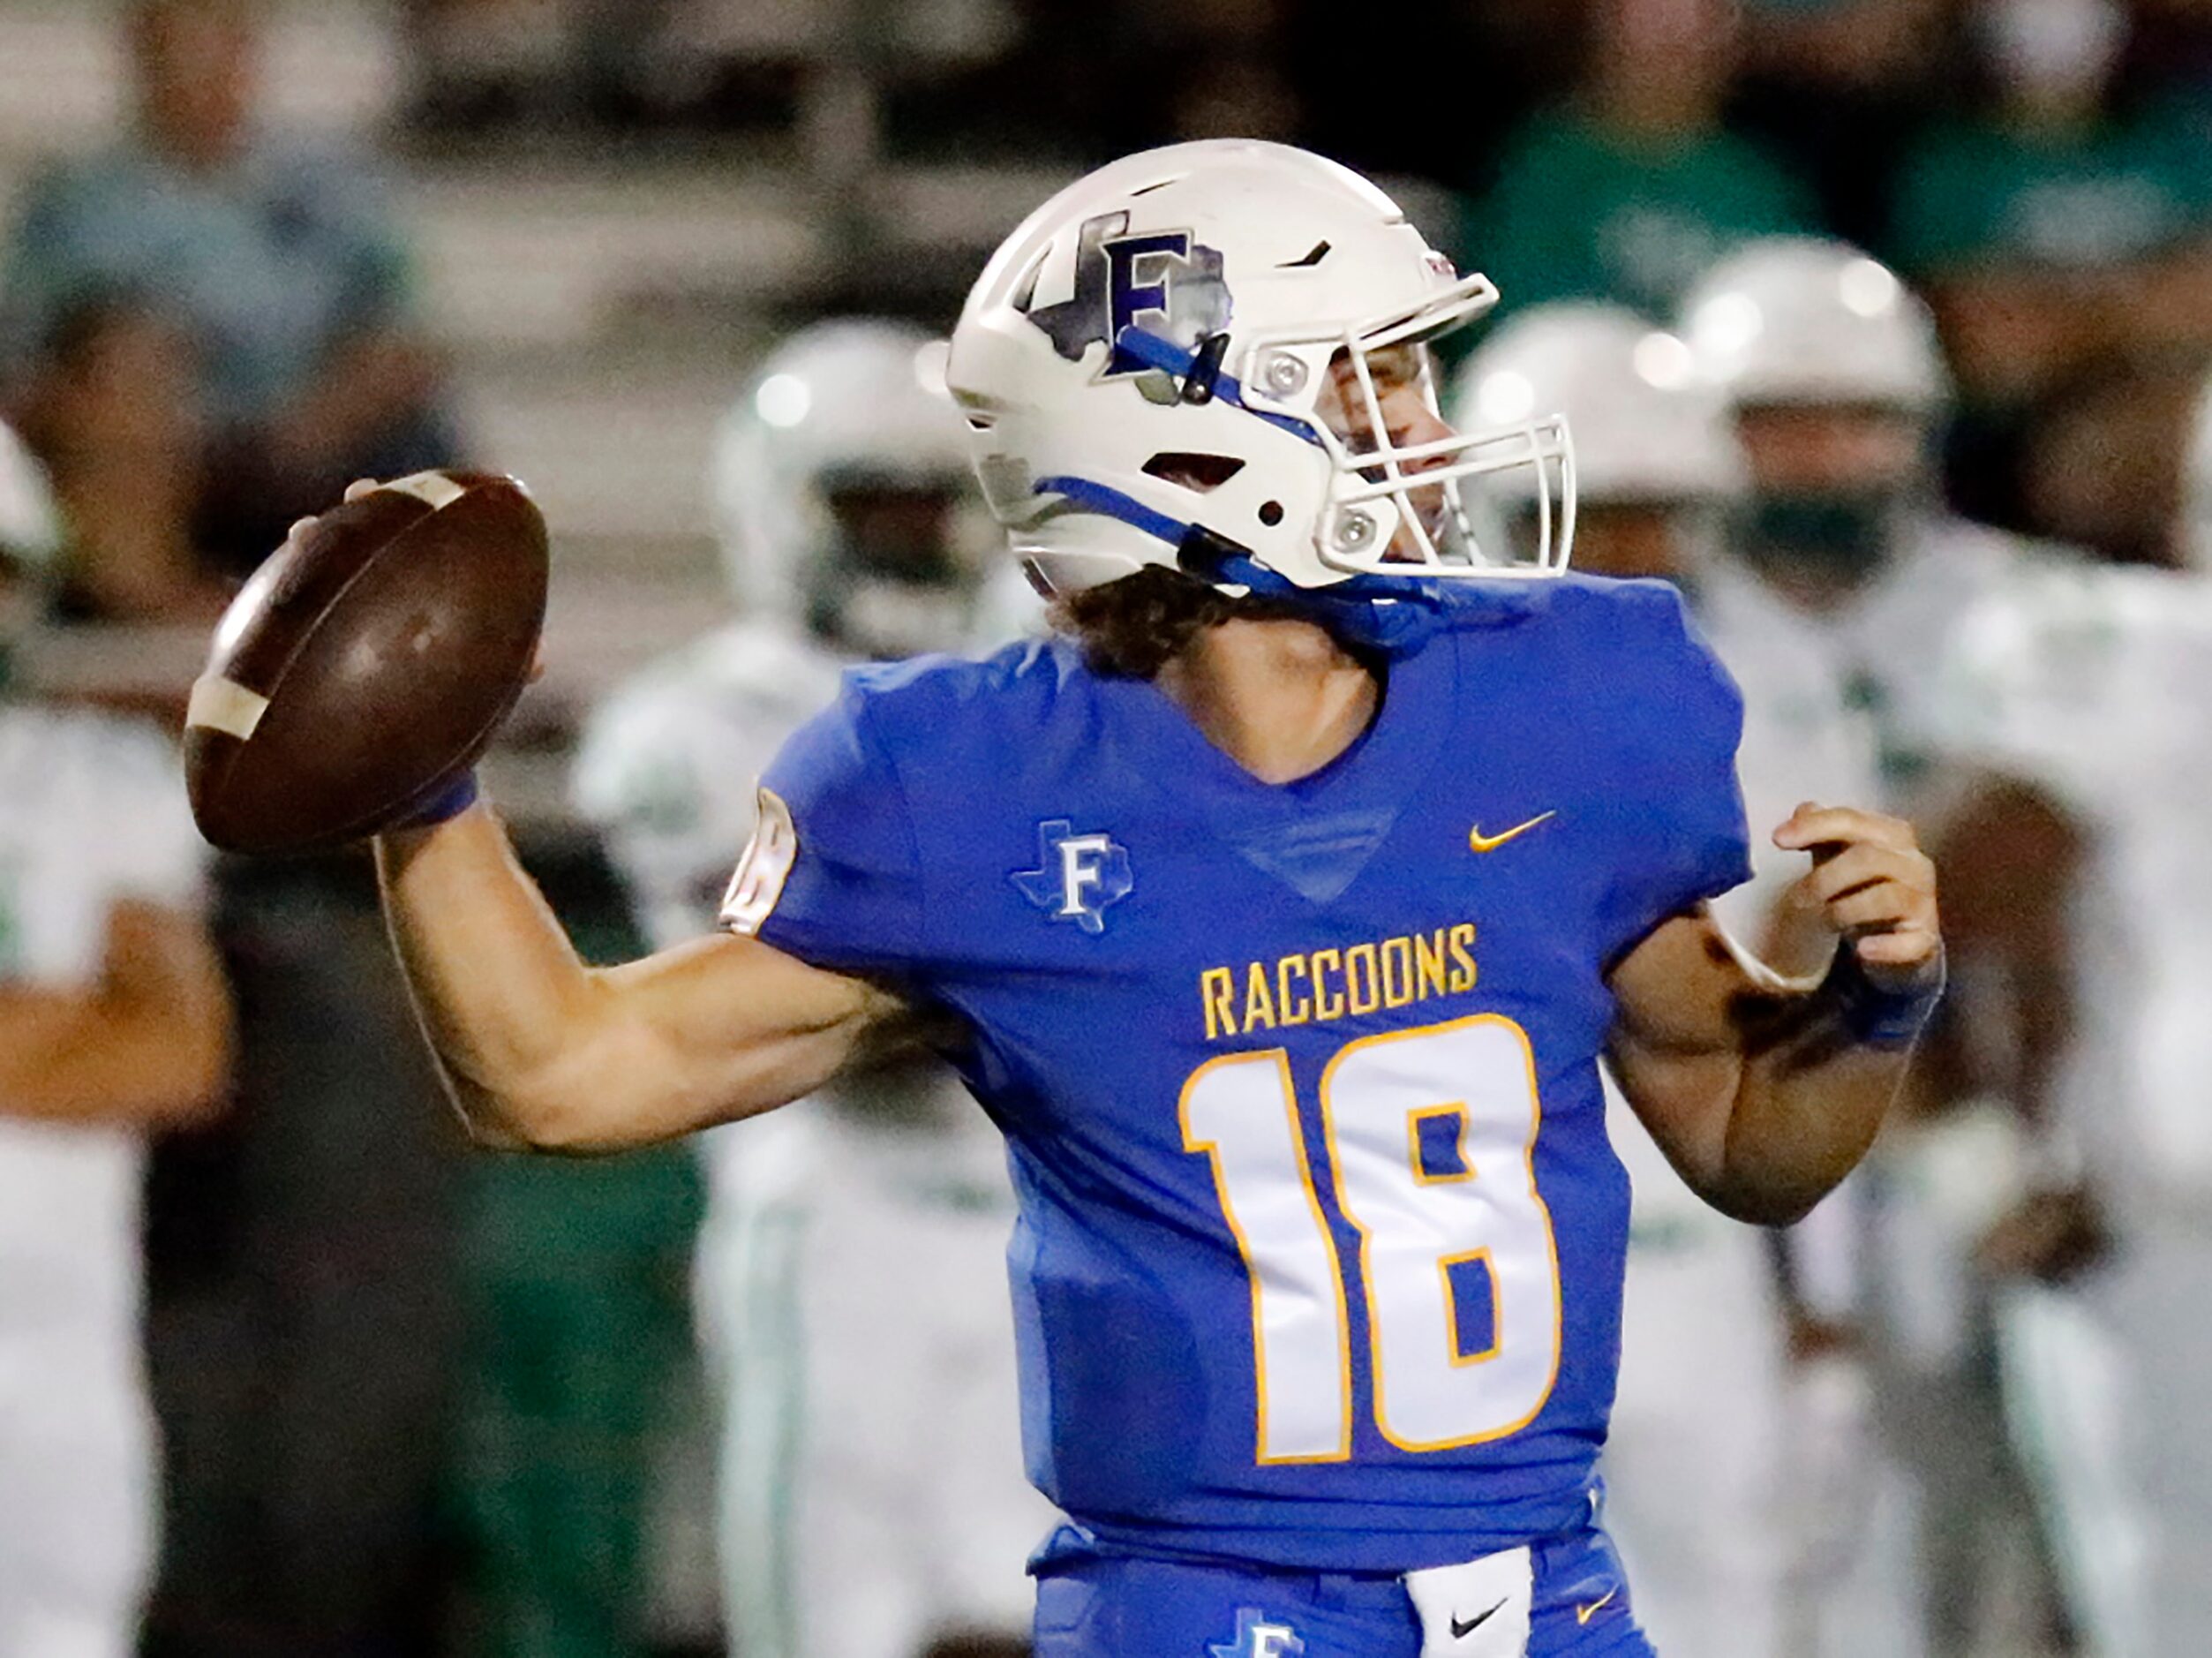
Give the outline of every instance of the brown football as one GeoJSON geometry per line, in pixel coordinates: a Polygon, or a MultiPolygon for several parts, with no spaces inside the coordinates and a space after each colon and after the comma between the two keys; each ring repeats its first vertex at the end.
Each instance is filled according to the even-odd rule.
{"type": "Polygon", "coordinates": [[[364,838],[418,810],[478,757],[528,682],[544,617],[550,567],[545,521],[523,486],[505,476],[444,471],[394,481],[323,515],[255,572],[217,628],[207,668],[193,688],[185,729],[185,761],[190,799],[200,833],[219,848],[258,854],[312,851],[364,838]]]}

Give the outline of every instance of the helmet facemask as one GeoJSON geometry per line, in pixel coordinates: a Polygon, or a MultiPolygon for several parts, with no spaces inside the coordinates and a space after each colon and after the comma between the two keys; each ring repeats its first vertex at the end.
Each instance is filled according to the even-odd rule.
{"type": "Polygon", "coordinates": [[[1554,576],[1565,569],[1571,552],[1574,508],[1573,455],[1564,420],[1554,416],[1466,432],[1453,431],[1444,418],[1430,341],[1489,310],[1498,301],[1495,287],[1479,275],[1463,279],[1417,311],[1303,336],[1281,332],[1257,341],[1251,349],[1244,401],[1253,412],[1297,420],[1328,458],[1329,472],[1314,521],[1315,556],[1330,570],[1390,577],[1554,576]],[[1536,535],[1521,549],[1500,536],[1488,494],[1510,479],[1515,497],[1536,503],[1536,535]],[[1391,399],[1411,396],[1436,433],[1407,442],[1393,435],[1391,399]]]}

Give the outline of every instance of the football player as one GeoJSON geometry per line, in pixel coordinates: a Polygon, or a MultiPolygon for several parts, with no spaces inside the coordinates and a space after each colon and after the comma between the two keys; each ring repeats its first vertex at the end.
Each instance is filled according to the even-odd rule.
{"type": "Polygon", "coordinates": [[[2115,1235],[2109,1262],[2070,1288],[2018,1285],[1999,1306],[2009,1409],[2039,1492],[2053,1514],[2059,1564],[2089,1650],[2124,1658],[2191,1650],[2212,1614],[2212,1438],[2202,1408],[2203,1378],[2212,1356],[2202,1292],[2212,1266],[2212,1125],[2201,1098],[2211,1059],[2202,1010],[2212,980],[2203,920],[2212,906],[2193,830],[2211,802],[2206,697],[2212,670],[2212,381],[2207,381],[2186,446],[2171,569],[2089,567],[2058,571],[1976,608],[1961,631],[1946,679],[1960,750],[2054,788],[2081,830],[2082,867],[2070,906],[2082,949],[2072,957],[2070,1036],[2053,1092],[2058,1132],[2041,1149],[2045,1225],[2066,1222],[2060,1199],[2075,1186],[2125,1196],[2102,1208],[2115,1235]]]}
{"type": "Polygon", "coordinates": [[[1750,243],[1710,269],[1684,302],[1682,333],[1693,350],[1698,374],[1725,396],[1748,456],[1750,488],[1730,545],[1802,623],[1794,645],[1828,657],[1878,723],[1897,806],[1929,762],[1942,646],[1962,614],[1982,597],[2020,578],[2035,554],[2019,539],[1948,515],[1937,494],[1934,449],[1951,388],[1932,320],[1923,303],[1878,262],[1843,243],[1787,237],[1750,243]]]}
{"type": "MultiPolygon", "coordinates": [[[[1794,1511],[1783,1499],[1783,1307],[1776,1304],[1773,1240],[1700,1204],[1616,1092],[1607,1092],[1610,1134],[1633,1182],[1621,1386],[1606,1456],[1609,1519],[1635,1574],[1642,1618],[1660,1648],[1715,1658],[1765,1658],[1789,1647],[1782,1636],[1794,1511]]],[[[1726,517],[1744,494],[1743,459],[1718,396],[1696,378],[1688,346],[1618,306],[1563,303],[1522,313],[1502,325],[1458,371],[1452,403],[1461,426],[1511,423],[1541,406],[1562,410],[1575,434],[1577,568],[1595,574],[1662,578],[1676,585],[1745,698],[1739,767],[1750,819],[1779,821],[1799,800],[1872,798],[1879,788],[1872,733],[1825,659],[1791,650],[1777,599],[1725,553],[1726,517]]],[[[1713,902],[1715,916],[1748,951],[1787,971],[1815,970],[1800,913],[1779,901],[1797,871],[1786,853],[1753,847],[1753,879],[1713,902]]],[[[1794,1314],[1837,1322],[1851,1314],[1851,1208],[1840,1194],[1789,1235],[1794,1314]]]]}
{"type": "MultiPolygon", "coordinates": [[[[1976,875],[2056,820],[2050,803],[2013,783],[1962,792],[1944,753],[1949,723],[1940,664],[1966,614],[1991,597],[2027,587],[2058,560],[2047,551],[1948,515],[1937,494],[1933,455],[1950,386],[1932,321],[1923,304],[1880,264],[1842,243],[1788,237],[1749,245],[1711,270],[1686,301],[1683,326],[1701,376],[1727,398],[1749,464],[1749,494],[1732,516],[1727,547],[1782,604],[1772,625],[1773,647],[1827,663],[1877,733],[1887,806],[1938,816],[1952,838],[1941,843],[1976,875]]],[[[1874,1318],[1885,1397],[1884,1436],[1902,1456],[1902,1476],[1854,1446],[1870,1428],[1867,1382],[1839,1351],[1798,1400],[1807,1413],[1792,1448],[1836,1447],[1818,1460],[1835,1476],[1804,1481],[1837,1516],[1835,1548],[1804,1554],[1795,1600],[1813,1630],[1803,1647],[1863,1646],[1869,1611],[1916,1598],[1932,1651],[1962,1650],[1996,1555],[2033,1530],[2003,1437],[1994,1378],[1985,1363],[1974,1247],[1989,1202],[1945,1173],[2014,1129],[1971,1109],[1915,1123],[1885,1146],[1884,1202],[1869,1217],[1861,1283],[1843,1286],[1874,1318]]],[[[2012,1089],[2007,1108],[2026,1113],[2032,1104],[2012,1089]]],[[[1876,1644],[1903,1652],[1902,1633],[1876,1644]]]]}
{"type": "MultiPolygon", "coordinates": [[[[1025,1647],[1027,1594],[1021,1562],[1052,1512],[1023,1479],[1003,1254],[1014,1206],[998,1134],[940,1065],[911,1062],[842,1079],[802,1105],[704,1137],[711,1205],[699,1247],[700,1316],[726,1413],[721,1534],[730,1633],[746,1658],[913,1658],[937,1638],[994,1633],[1009,1651],[1025,1647]]],[[[944,386],[944,346],[903,323],[848,319],[809,326],[770,355],[723,426],[711,477],[728,576],[744,615],[620,690],[589,727],[576,772],[578,804],[604,831],[655,946],[666,948],[711,932],[733,857],[752,829],[755,781],[794,730],[835,696],[844,667],[964,644],[987,561],[960,422],[944,386]]]]}
{"type": "Polygon", "coordinates": [[[201,845],[189,817],[175,755],[157,732],[132,720],[38,700],[14,669],[58,544],[58,525],[35,467],[0,426],[0,1652],[69,1658],[124,1658],[135,1650],[154,1537],[154,1447],[140,1363],[139,1179],[143,1133],[208,1113],[219,1101],[229,1064],[229,1006],[220,967],[201,921],[201,845]]]}
{"type": "Polygon", "coordinates": [[[754,839],[722,907],[725,933],[605,974],[583,968],[480,806],[379,841],[395,941],[463,1109],[488,1138],[576,1151],[638,1143],[774,1108],[902,1039],[947,1052],[1007,1136],[1020,1210],[1012,1251],[1029,1469],[1072,1520],[1035,1556],[1037,1650],[1047,1654],[1648,1653],[1596,1512],[1594,1463],[1613,1388],[1629,1194],[1605,1134],[1598,1058],[1699,1195],[1743,1218],[1794,1220],[1845,1176],[1877,1130],[1941,975],[1933,870],[1903,822],[1840,806],[1803,806],[1775,832],[1785,848],[1823,854],[1793,891],[1839,938],[1828,976],[1794,991],[1746,968],[1703,908],[1748,874],[1733,687],[1687,629],[1672,589],[1565,575],[1569,501],[1557,501],[1525,566],[1471,543],[1462,486],[1516,466],[1563,470],[1557,422],[1460,434],[1441,420],[1425,344],[1495,304],[1486,278],[1459,275],[1366,180],[1288,147],[1212,140],[1129,156],[1072,185],[1031,215],[985,268],[955,332],[948,373],[988,501],[1057,604],[1061,637],[986,659],[861,670],[769,767],[754,839]]]}

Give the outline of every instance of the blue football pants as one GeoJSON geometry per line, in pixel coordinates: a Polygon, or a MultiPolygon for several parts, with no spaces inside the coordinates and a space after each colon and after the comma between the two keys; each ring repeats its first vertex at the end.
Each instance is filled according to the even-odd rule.
{"type": "MultiPolygon", "coordinates": [[[[1321,1572],[1188,1562],[1102,1552],[1065,1527],[1039,1556],[1034,1658],[1418,1658],[1423,1639],[1411,1597],[1398,1577],[1385,1574],[1321,1572]]],[[[1653,1658],[1653,1649],[1635,1621],[1620,1560],[1604,1532],[1594,1528],[1533,1547],[1534,1601],[1528,1658],[1653,1658]]]]}

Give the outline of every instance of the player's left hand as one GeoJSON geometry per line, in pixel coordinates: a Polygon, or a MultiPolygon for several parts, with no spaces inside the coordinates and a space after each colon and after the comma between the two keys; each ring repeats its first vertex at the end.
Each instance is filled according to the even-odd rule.
{"type": "Polygon", "coordinates": [[[1934,863],[1919,848],[1911,825],[1889,816],[1809,803],[1802,803],[1772,837],[1778,847],[1812,853],[1815,866],[1789,888],[1783,901],[1819,916],[1825,925],[1851,940],[1858,960],[1884,988],[1908,989],[1940,971],[1942,946],[1934,863]]]}

